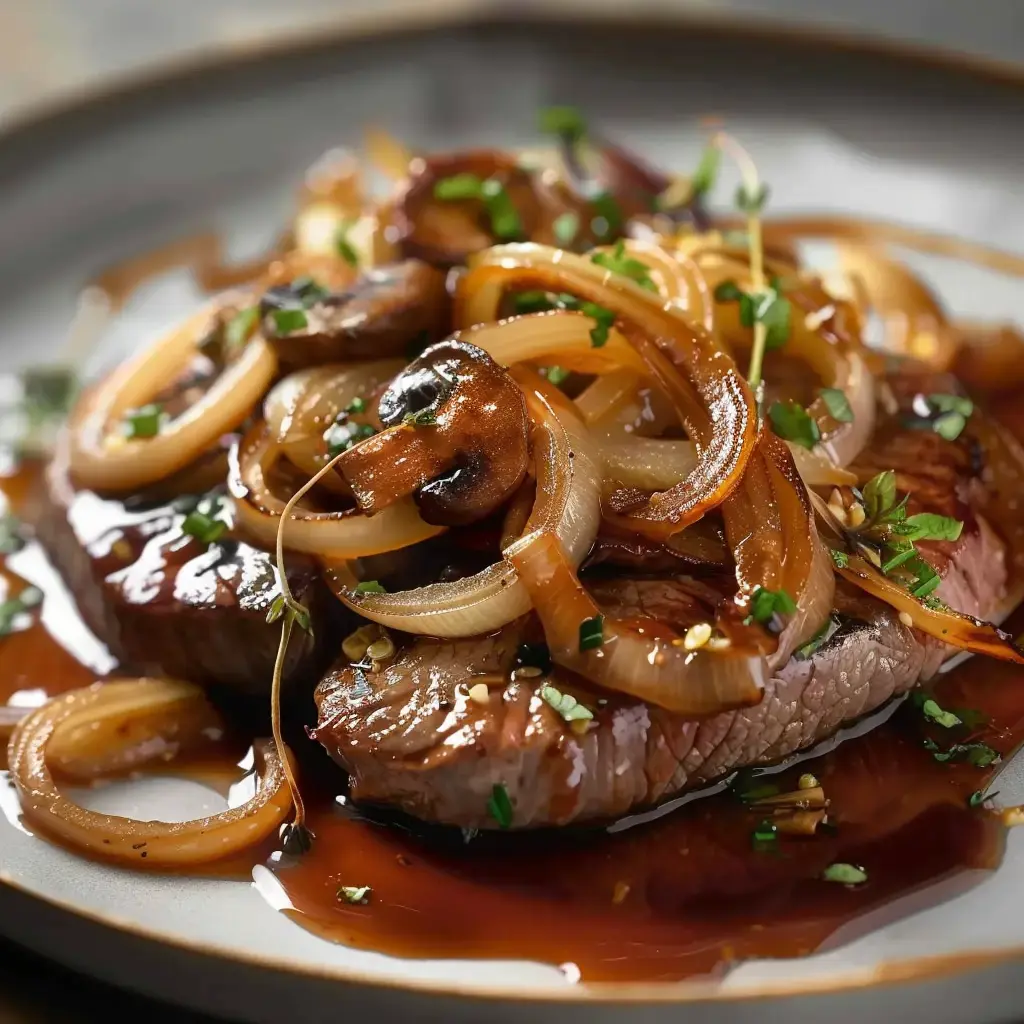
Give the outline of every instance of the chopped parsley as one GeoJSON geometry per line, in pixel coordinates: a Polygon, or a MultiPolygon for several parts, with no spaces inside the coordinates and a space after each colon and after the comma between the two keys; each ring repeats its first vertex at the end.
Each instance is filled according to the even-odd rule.
{"type": "Polygon", "coordinates": [[[523,226],[518,212],[505,186],[496,178],[482,179],[475,175],[463,172],[435,182],[433,193],[435,198],[444,201],[455,201],[476,200],[482,202],[490,219],[492,232],[498,239],[509,240],[523,236],[523,226]]]}
{"type": "Polygon", "coordinates": [[[125,436],[129,439],[145,439],[154,437],[159,434],[164,418],[163,406],[158,403],[150,403],[139,408],[130,410],[125,413],[123,421],[125,436]]]}
{"type": "Polygon", "coordinates": [[[601,240],[606,240],[618,230],[622,223],[623,217],[622,211],[617,201],[611,193],[604,190],[594,192],[589,198],[595,214],[591,221],[591,229],[596,237],[601,240]]]}
{"type": "Polygon", "coordinates": [[[342,452],[350,449],[362,441],[372,436],[377,432],[370,424],[359,424],[345,421],[333,423],[325,432],[324,437],[329,457],[333,458],[342,452]]]}
{"type": "Polygon", "coordinates": [[[766,819],[761,821],[751,836],[753,849],[758,852],[770,852],[777,849],[778,837],[778,828],[771,820],[766,819]]]}
{"type": "Polygon", "coordinates": [[[541,372],[551,384],[558,386],[564,382],[570,375],[571,371],[556,365],[540,369],[541,372]]]}
{"type": "Polygon", "coordinates": [[[783,589],[775,591],[759,586],[754,592],[750,600],[750,613],[745,620],[746,624],[756,623],[763,624],[769,623],[776,614],[790,615],[796,612],[796,605],[792,597],[783,589]]]}
{"type": "Polygon", "coordinates": [[[580,224],[579,216],[575,212],[569,211],[558,216],[552,223],[552,230],[556,240],[561,247],[567,247],[572,245],[578,235],[580,224]]]}
{"type": "Polygon", "coordinates": [[[257,325],[259,320],[259,306],[251,306],[237,311],[227,322],[224,327],[224,341],[229,351],[236,351],[243,347],[257,325]]]}
{"type": "Polygon", "coordinates": [[[354,591],[357,595],[378,594],[382,594],[387,593],[386,589],[376,580],[364,581],[359,583],[354,587],[354,591]]]}
{"type": "Polygon", "coordinates": [[[775,287],[760,293],[748,293],[739,288],[735,281],[727,280],[722,282],[715,288],[714,297],[718,302],[727,302],[734,301],[739,303],[739,318],[742,326],[749,328],[760,322],[765,328],[765,349],[771,350],[783,347],[789,339],[791,319],[791,303],[775,287]]]}
{"type": "Polygon", "coordinates": [[[945,710],[932,698],[922,700],[921,709],[924,718],[944,728],[952,728],[962,725],[961,719],[953,712],[945,710]]]}
{"type": "Polygon", "coordinates": [[[436,425],[437,421],[437,415],[435,409],[428,407],[423,409],[405,414],[402,421],[403,424],[415,427],[428,426],[436,425]]]}
{"type": "Polygon", "coordinates": [[[834,863],[824,870],[821,877],[826,881],[851,886],[858,886],[868,881],[868,875],[863,868],[847,863],[834,863]]]}
{"type": "Polygon", "coordinates": [[[502,782],[493,786],[491,795],[488,800],[487,805],[488,812],[501,829],[507,829],[512,825],[514,810],[506,787],[502,782]]]}
{"type": "Polygon", "coordinates": [[[588,708],[580,703],[570,694],[564,693],[550,685],[545,685],[541,690],[541,697],[549,705],[567,722],[582,720],[589,720],[593,718],[593,712],[588,708]]]}
{"type": "Polygon", "coordinates": [[[583,302],[579,308],[583,314],[590,317],[596,321],[595,325],[590,332],[592,346],[596,348],[602,347],[607,343],[610,330],[615,321],[615,313],[611,310],[590,302],[583,302]]]}
{"type": "Polygon", "coordinates": [[[603,630],[604,616],[599,614],[581,621],[579,628],[579,650],[582,652],[598,648],[604,643],[604,635],[603,630]]]}
{"type": "Polygon", "coordinates": [[[968,763],[976,767],[985,768],[1001,762],[1001,754],[989,745],[980,742],[962,743],[955,743],[943,751],[932,739],[925,739],[924,744],[925,749],[932,753],[934,759],[940,763],[953,762],[959,762],[968,763]]]}
{"type": "Polygon", "coordinates": [[[592,345],[596,348],[602,347],[607,343],[611,326],[615,323],[615,312],[591,302],[581,302],[573,295],[566,293],[551,293],[540,291],[527,291],[517,295],[514,300],[514,307],[516,314],[522,315],[553,310],[578,311],[595,320],[595,325],[590,332],[592,345]]]}
{"type": "Polygon", "coordinates": [[[29,622],[27,616],[30,610],[40,605],[43,599],[43,594],[39,589],[33,586],[27,586],[18,595],[0,602],[0,637],[6,636],[28,626],[29,622]]]}
{"type": "Polygon", "coordinates": [[[846,396],[842,390],[833,388],[823,388],[818,392],[832,418],[841,423],[851,423],[855,418],[846,396]]]}
{"type": "Polygon", "coordinates": [[[349,904],[360,905],[365,905],[369,903],[372,890],[370,886],[341,886],[337,891],[337,895],[338,899],[349,904]]]}
{"type": "Polygon", "coordinates": [[[649,273],[649,268],[643,262],[628,255],[625,251],[625,242],[619,239],[612,253],[597,253],[590,258],[592,262],[606,269],[626,277],[643,288],[652,291],[657,291],[656,286],[649,273]]]}
{"type": "Polygon", "coordinates": [[[275,333],[280,336],[286,335],[303,329],[308,326],[308,318],[304,309],[287,308],[289,309],[274,309],[270,311],[270,318],[273,324],[275,333]]]}
{"type": "Polygon", "coordinates": [[[804,407],[794,400],[775,401],[769,409],[769,418],[774,432],[780,437],[812,450],[821,439],[820,428],[804,407]]]}
{"type": "Polygon", "coordinates": [[[181,525],[182,532],[193,537],[202,544],[208,546],[221,538],[227,532],[228,524],[221,520],[214,518],[218,509],[214,508],[210,514],[195,509],[187,515],[181,525]]]}
{"type": "Polygon", "coordinates": [[[356,414],[360,414],[366,411],[366,401],[361,397],[356,397],[345,407],[344,411],[351,415],[356,414]]]}
{"type": "Polygon", "coordinates": [[[936,393],[925,396],[919,395],[914,401],[915,410],[919,410],[922,404],[924,408],[924,415],[915,415],[906,419],[905,424],[912,429],[932,430],[947,441],[955,441],[963,431],[974,410],[974,403],[968,398],[950,393],[936,393]]]}
{"type": "Polygon", "coordinates": [[[843,551],[835,549],[830,549],[830,553],[834,566],[839,569],[847,568],[849,564],[849,555],[843,551]]]}
{"type": "Polygon", "coordinates": [[[0,516],[0,554],[6,555],[14,553],[22,549],[26,542],[23,524],[14,516],[10,514],[0,516]]]}
{"type": "Polygon", "coordinates": [[[834,616],[830,616],[812,638],[794,652],[794,657],[801,660],[805,660],[811,657],[837,632],[840,627],[839,619],[834,616]]]}
{"type": "Polygon", "coordinates": [[[359,256],[358,252],[349,239],[349,234],[355,222],[354,220],[345,220],[337,229],[334,240],[335,248],[339,256],[354,269],[359,266],[359,256]]]}

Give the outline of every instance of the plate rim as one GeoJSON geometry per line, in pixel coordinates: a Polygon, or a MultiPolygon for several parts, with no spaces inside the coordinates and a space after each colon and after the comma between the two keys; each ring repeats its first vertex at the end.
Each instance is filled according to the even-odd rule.
{"type": "MultiPolygon", "coordinates": [[[[488,5],[487,0],[434,0],[429,9],[419,6],[341,16],[337,21],[291,32],[281,31],[236,43],[224,42],[120,72],[21,105],[0,122],[0,157],[85,115],[116,116],[164,100],[185,83],[199,90],[232,73],[308,56],[324,55],[357,41],[413,37],[449,27],[467,29],[529,23],[678,31],[689,27],[706,34],[875,58],[1010,88],[1024,96],[1024,65],[828,25],[799,25],[762,19],[740,22],[738,12],[685,9],[630,12],[628,5],[615,9],[585,10],[566,0],[552,0],[521,12],[488,5]]],[[[0,886],[98,927],[182,952],[286,976],[341,983],[377,991],[449,997],[469,1001],[533,1004],[558,1003],[721,1005],[761,1000],[848,994],[944,979],[1024,960],[1024,944],[959,953],[891,959],[874,966],[838,968],[818,977],[786,980],[761,979],[739,990],[729,990],[714,980],[634,982],[585,982],[555,988],[532,984],[468,986],[446,979],[385,977],[356,967],[288,961],[201,939],[186,940],[150,927],[92,910],[22,884],[0,868],[0,886]]],[[[12,943],[22,945],[16,934],[3,930],[12,943]]]]}

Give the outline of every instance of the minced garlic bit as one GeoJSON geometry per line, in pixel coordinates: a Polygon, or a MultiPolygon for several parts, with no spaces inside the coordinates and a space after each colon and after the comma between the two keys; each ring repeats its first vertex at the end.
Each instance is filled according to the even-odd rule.
{"type": "Polygon", "coordinates": [[[486,683],[480,682],[471,686],[468,691],[469,698],[476,703],[483,705],[489,704],[489,689],[486,683]]]}
{"type": "Polygon", "coordinates": [[[709,623],[698,623],[689,628],[684,638],[683,645],[686,650],[693,651],[705,646],[711,638],[712,628],[709,623]]]}
{"type": "Polygon", "coordinates": [[[805,328],[809,331],[816,331],[828,320],[834,315],[836,311],[834,305],[829,304],[814,311],[807,313],[804,319],[805,328]]]}
{"type": "Polygon", "coordinates": [[[544,674],[543,670],[536,666],[522,666],[515,669],[511,674],[512,680],[534,678],[538,678],[544,674]]]}
{"type": "Polygon", "coordinates": [[[902,624],[908,628],[913,627],[913,620],[910,614],[904,610],[899,613],[899,619],[902,624]]]}
{"type": "Polygon", "coordinates": [[[379,639],[369,644],[366,650],[366,654],[372,661],[381,661],[390,658],[395,652],[395,646],[390,637],[385,634],[379,639]]]}
{"type": "Polygon", "coordinates": [[[375,624],[368,624],[358,628],[343,640],[342,647],[344,655],[351,662],[359,662],[364,658],[370,645],[380,639],[382,632],[381,627],[375,624]]]}

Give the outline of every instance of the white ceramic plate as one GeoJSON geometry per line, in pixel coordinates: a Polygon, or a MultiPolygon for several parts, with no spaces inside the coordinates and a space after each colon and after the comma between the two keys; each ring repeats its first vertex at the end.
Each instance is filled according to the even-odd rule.
{"type": "MultiPolygon", "coordinates": [[[[983,81],[962,70],[933,68],[899,58],[672,25],[599,27],[495,24],[352,41],[319,41],[297,51],[201,69],[50,117],[0,138],[0,225],[5,267],[0,277],[0,359],[7,368],[35,361],[64,335],[77,289],[93,271],[174,237],[215,224],[224,229],[236,256],[259,250],[282,224],[301,170],[326,147],[357,139],[365,122],[381,123],[414,144],[440,148],[470,143],[529,142],[536,108],[553,101],[579,103],[612,134],[669,166],[690,168],[701,150],[696,118],[710,111],[722,115],[755,154],[777,210],[845,211],[936,227],[1013,249],[1024,246],[1024,200],[1017,181],[1023,161],[1024,86],[983,81]]],[[[1024,1009],[1017,956],[1024,958],[1024,834],[1013,833],[1002,869],[937,907],[927,891],[907,898],[877,931],[867,919],[808,959],[746,963],[719,984],[576,986],[551,966],[527,963],[400,960],[330,944],[298,928],[246,883],[147,876],[110,869],[72,856],[21,830],[12,791],[0,785],[0,932],[87,972],[184,1004],[252,1021],[331,1020],[355,1012],[433,1019],[674,1019],[684,1012],[693,1021],[858,1020],[870,1012],[894,1021],[926,1010],[930,1021],[998,1021],[1024,1009]]],[[[132,301],[96,358],[99,367],[143,341],[199,298],[183,273],[146,286],[132,301]]],[[[210,812],[220,798],[190,783],[159,780],[92,793],[92,804],[107,810],[182,818],[210,812]]],[[[1020,292],[1004,280],[932,264],[928,268],[954,309],[1013,316],[1020,292]]],[[[46,615],[66,637],[76,626],[71,612],[50,601],[46,615]]],[[[20,567],[31,578],[47,569],[29,552],[20,567]]],[[[1024,794],[1009,778],[999,785],[1006,799],[1024,794]]],[[[93,644],[91,655],[102,669],[106,652],[93,644]]]]}

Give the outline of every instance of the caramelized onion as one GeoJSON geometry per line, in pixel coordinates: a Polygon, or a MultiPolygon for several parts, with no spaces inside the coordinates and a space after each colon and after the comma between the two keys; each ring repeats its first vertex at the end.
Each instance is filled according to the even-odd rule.
{"type": "MultiPolygon", "coordinates": [[[[536,375],[517,372],[534,427],[533,446],[536,481],[536,498],[524,531],[550,531],[564,548],[569,566],[578,566],[593,544],[600,517],[600,473],[597,456],[583,426],[568,401],[536,375]]],[[[526,613],[531,607],[530,595],[509,563],[504,560],[468,578],[450,583],[436,583],[410,590],[383,594],[362,594],[354,591],[355,577],[347,565],[334,563],[327,566],[326,579],[338,597],[361,616],[389,627],[414,633],[448,637],[476,635],[494,630],[526,613]]]]}
{"type": "MultiPolygon", "coordinates": [[[[206,701],[200,689],[190,684],[164,680],[137,679],[98,684],[56,697],[29,714],[16,728],[9,746],[10,776],[17,790],[26,821],[78,851],[142,868],[184,867],[218,860],[255,844],[273,833],[285,818],[291,805],[282,766],[271,744],[262,741],[254,745],[259,782],[256,794],[243,805],[205,818],[177,823],[139,820],[91,811],[64,797],[56,787],[48,761],[50,742],[59,742],[63,765],[75,765],[78,745],[97,727],[113,742],[131,743],[137,738],[131,728],[123,738],[115,723],[140,716],[167,716],[159,732],[171,734],[195,726],[195,704],[206,701]]],[[[142,764],[146,753],[138,750],[131,763],[142,764]]],[[[160,757],[167,748],[157,743],[152,752],[160,757]]],[[[88,745],[83,756],[87,761],[96,759],[88,745]]],[[[117,749],[106,752],[105,758],[118,759],[117,749]]]]}
{"type": "Polygon", "coordinates": [[[278,364],[269,343],[258,335],[249,341],[235,360],[228,364],[205,393],[185,411],[163,423],[156,436],[131,440],[122,435],[122,422],[128,411],[145,405],[182,374],[225,299],[208,307],[126,362],[85,395],[71,422],[70,467],[75,480],[83,487],[103,491],[132,491],[153,483],[190,464],[222,436],[241,425],[272,382],[278,364]]]}
{"type": "Polygon", "coordinates": [[[728,355],[708,335],[661,307],[661,300],[621,275],[612,273],[589,261],[565,252],[535,245],[499,246],[479,255],[460,283],[456,314],[462,324],[486,322],[495,316],[504,293],[510,289],[539,288],[543,290],[570,293],[613,311],[645,366],[646,372],[671,398],[687,430],[697,443],[699,458],[695,471],[677,487],[649,498],[641,495],[642,510],[630,509],[636,530],[661,541],[716,506],[736,485],[753,449],[756,414],[752,392],[728,355]]]}
{"type": "MultiPolygon", "coordinates": [[[[354,558],[396,550],[422,541],[443,532],[443,528],[424,523],[411,499],[391,505],[372,518],[355,509],[321,512],[298,506],[293,512],[286,531],[287,549],[338,558],[354,558]]],[[[236,514],[239,527],[268,549],[275,547],[279,523],[287,502],[276,496],[267,481],[267,473],[281,454],[263,424],[253,427],[232,454],[228,483],[230,493],[236,500],[236,514]]]]}

